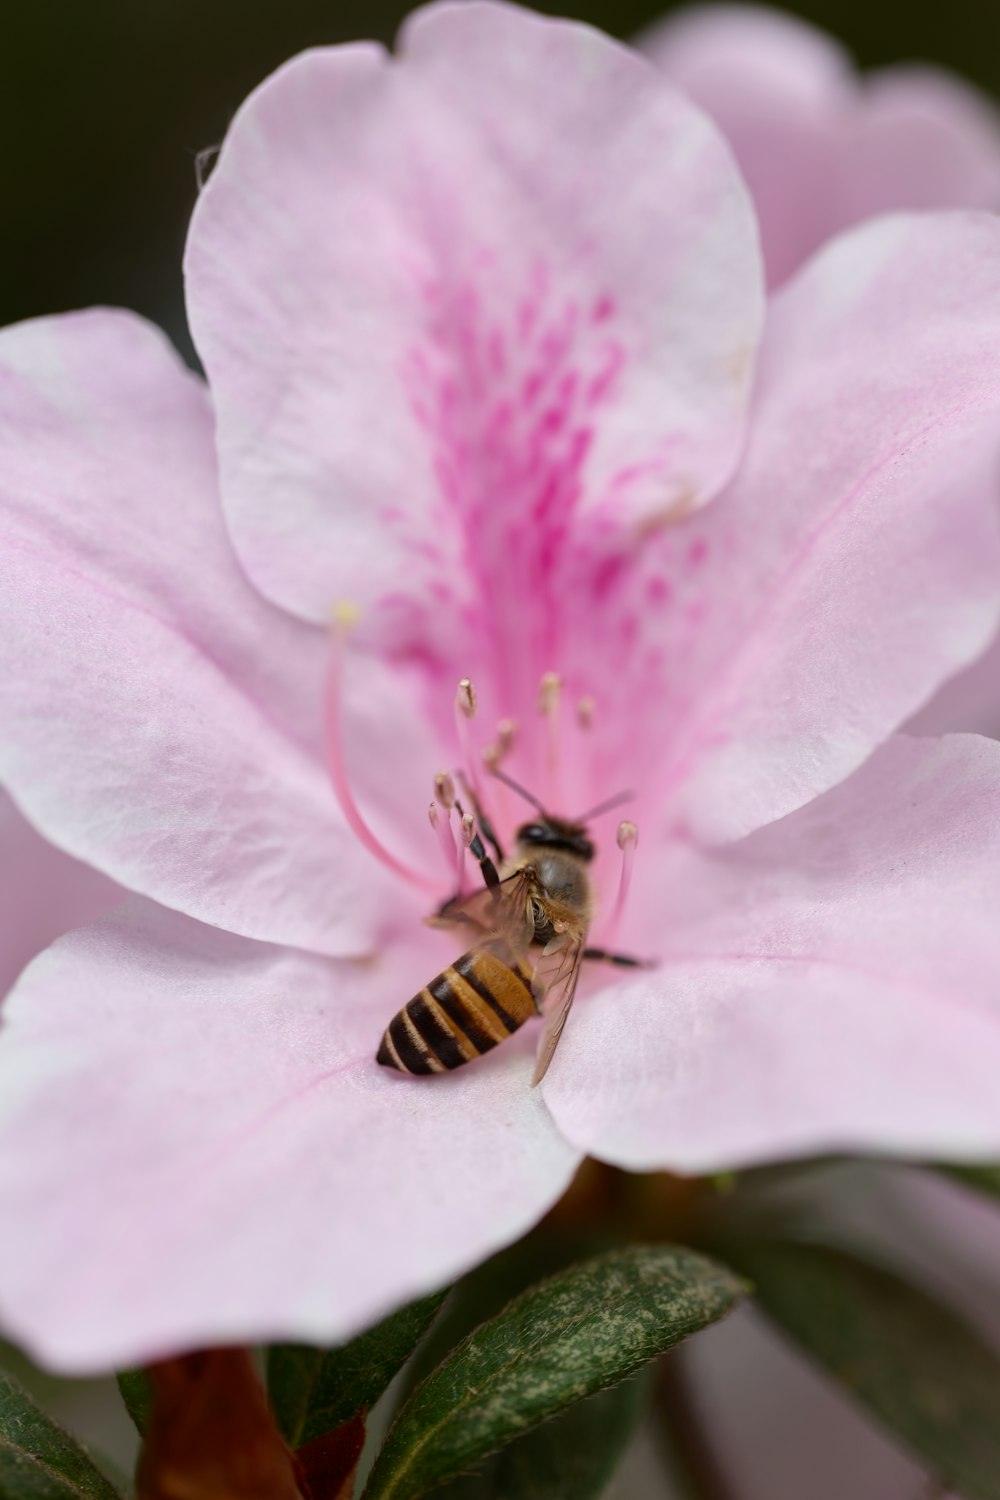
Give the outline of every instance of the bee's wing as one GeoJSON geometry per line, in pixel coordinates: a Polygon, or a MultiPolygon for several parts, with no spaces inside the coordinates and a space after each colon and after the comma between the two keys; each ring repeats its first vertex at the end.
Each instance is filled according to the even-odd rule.
{"type": "Polygon", "coordinates": [[[585,932],[579,932],[567,940],[564,946],[539,960],[534,977],[537,998],[539,989],[543,992],[539,1000],[544,1010],[545,1018],[537,1052],[532,1088],[539,1084],[547,1071],[561,1036],[575,996],[585,942],[585,932]]]}
{"type": "Polygon", "coordinates": [[[494,888],[486,887],[470,896],[449,901],[429,921],[431,926],[471,928],[474,935],[502,933],[519,954],[527,950],[533,937],[533,924],[529,915],[527,897],[530,878],[526,870],[517,870],[494,888]]]}

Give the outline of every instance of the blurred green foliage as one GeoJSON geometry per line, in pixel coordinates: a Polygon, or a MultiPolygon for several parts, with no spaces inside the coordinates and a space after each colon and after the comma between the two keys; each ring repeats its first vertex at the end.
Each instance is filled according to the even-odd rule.
{"type": "MultiPolygon", "coordinates": [[[[0,322],[97,302],[126,304],[156,319],[183,341],[180,257],[194,194],[197,151],[219,142],[234,110],[248,91],[281,61],[304,47],[364,36],[390,38],[409,5],[398,0],[91,0],[6,0],[0,32],[0,131],[5,219],[0,245],[0,322]]],[[[1000,6],[993,0],[950,0],[947,5],[915,6],[908,0],[802,0],[794,9],[842,38],[864,65],[875,65],[903,58],[930,59],[963,72],[994,93],[1000,92],[1000,6]]],[[[659,14],[649,0],[580,0],[577,5],[541,4],[537,8],[556,13],[566,10],[626,37],[659,14]]]]}

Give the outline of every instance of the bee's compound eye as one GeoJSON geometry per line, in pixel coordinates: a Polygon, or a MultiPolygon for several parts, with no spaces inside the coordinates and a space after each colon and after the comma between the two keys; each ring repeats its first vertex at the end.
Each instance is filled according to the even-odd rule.
{"type": "Polygon", "coordinates": [[[528,843],[535,842],[544,842],[551,837],[550,831],[544,825],[537,823],[531,823],[522,826],[518,834],[519,841],[528,843]]]}

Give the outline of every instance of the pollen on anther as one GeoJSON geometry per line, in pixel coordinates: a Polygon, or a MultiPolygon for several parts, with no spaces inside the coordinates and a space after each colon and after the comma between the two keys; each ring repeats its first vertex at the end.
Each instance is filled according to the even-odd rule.
{"type": "Polygon", "coordinates": [[[558,707],[562,684],[560,676],[554,672],[547,672],[542,675],[539,688],[538,710],[541,715],[552,716],[558,707]]]}
{"type": "Polygon", "coordinates": [[[636,846],[638,832],[637,826],[634,822],[627,820],[622,820],[619,825],[617,833],[617,842],[619,849],[625,852],[628,848],[636,846]]]}
{"type": "Polygon", "coordinates": [[[513,747],[516,739],[518,726],[516,719],[506,718],[499,721],[497,728],[497,738],[496,743],[501,756],[505,756],[509,754],[513,747]]]}
{"type": "Polygon", "coordinates": [[[456,703],[458,708],[467,719],[475,717],[477,710],[477,700],[474,687],[470,679],[466,677],[459,681],[456,696],[456,703]]]}
{"type": "Polygon", "coordinates": [[[443,771],[436,774],[434,779],[435,791],[437,799],[445,809],[449,809],[455,804],[455,789],[453,779],[447,771],[443,771]]]}
{"type": "Polygon", "coordinates": [[[358,622],[361,613],[360,608],[355,602],[348,599],[336,601],[331,611],[331,624],[336,628],[345,632],[353,628],[358,622]]]}

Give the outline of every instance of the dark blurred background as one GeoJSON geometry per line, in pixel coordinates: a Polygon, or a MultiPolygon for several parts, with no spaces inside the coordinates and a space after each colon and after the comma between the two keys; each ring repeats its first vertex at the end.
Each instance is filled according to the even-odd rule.
{"type": "MultiPolygon", "coordinates": [[[[0,132],[4,218],[0,259],[0,323],[92,303],[121,303],[151,316],[185,346],[180,274],[184,230],[196,192],[196,153],[220,141],[232,113],[248,90],[285,58],[307,46],[370,35],[388,40],[410,5],[394,0],[126,0],[3,0],[4,21],[0,37],[0,132]]],[[[951,0],[920,6],[908,0],[804,0],[790,8],[840,37],[866,67],[913,57],[935,61],[970,76],[995,96],[1000,90],[1000,0],[951,0]]],[[[579,16],[625,38],[662,11],[644,0],[583,0],[578,5],[540,4],[537,9],[579,16]]]]}

